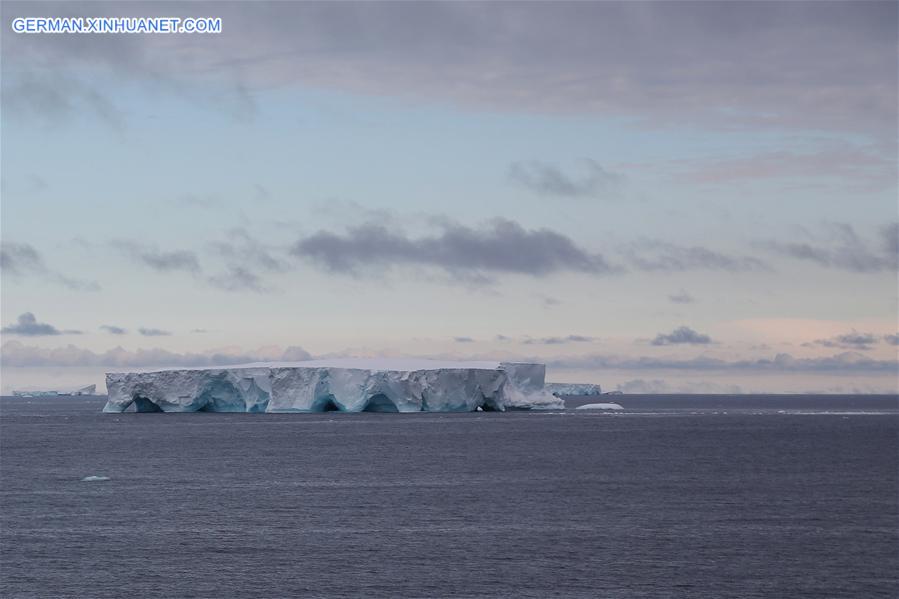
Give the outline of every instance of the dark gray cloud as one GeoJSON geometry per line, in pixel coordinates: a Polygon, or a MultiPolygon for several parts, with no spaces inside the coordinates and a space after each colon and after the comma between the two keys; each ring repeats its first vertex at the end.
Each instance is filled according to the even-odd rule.
{"type": "Polygon", "coordinates": [[[299,361],[311,359],[311,355],[301,347],[292,346],[279,353],[264,348],[254,352],[226,353],[212,351],[200,353],[180,353],[159,349],[141,349],[130,351],[119,347],[100,353],[71,345],[55,348],[44,348],[25,345],[17,341],[8,341],[0,349],[0,356],[5,366],[89,366],[112,367],[172,367],[219,366],[268,361],[299,361]]]}
{"type": "MultiPolygon", "coordinates": [[[[813,342],[813,344],[830,348],[836,348],[862,350],[869,350],[881,340],[882,336],[871,333],[861,333],[854,331],[843,334],[827,339],[819,339],[813,342]]],[[[802,344],[806,346],[811,344],[802,344]]]]}
{"type": "Polygon", "coordinates": [[[150,328],[142,327],[137,330],[143,336],[170,336],[172,333],[169,331],[164,330],[155,328],[150,328]]]}
{"type": "MultiPolygon", "coordinates": [[[[3,77],[4,105],[74,114],[85,108],[100,114],[110,109],[89,96],[101,92],[84,81],[68,82],[56,73],[99,72],[118,84],[138,82],[189,99],[202,87],[228,91],[222,108],[240,116],[252,115],[254,91],[297,84],[349,92],[447,102],[468,107],[640,118],[640,124],[678,124],[739,127],[767,126],[849,131],[886,137],[895,131],[897,6],[892,2],[784,2],[670,3],[666,2],[478,3],[303,3],[267,2],[218,4],[215,13],[226,23],[223,34],[205,37],[198,53],[195,36],[172,36],[163,47],[153,36],[3,36],[2,49],[14,77],[3,77]],[[29,83],[24,75],[49,72],[41,81],[29,83]]],[[[83,14],[118,16],[209,16],[208,4],[86,4],[42,3],[44,13],[56,15],[83,14]]],[[[34,12],[28,3],[3,2],[4,21],[34,12]]],[[[213,93],[201,96],[211,104],[213,93]]]]}
{"type": "Polygon", "coordinates": [[[899,346],[899,333],[895,334],[888,334],[883,337],[885,343],[895,346],[899,346]]]}
{"type": "Polygon", "coordinates": [[[61,285],[73,290],[86,291],[97,291],[101,289],[98,282],[71,277],[63,274],[48,267],[39,252],[29,244],[4,241],[0,243],[0,269],[6,274],[18,277],[35,276],[51,283],[61,285]]]}
{"type": "Polygon", "coordinates": [[[537,338],[525,338],[521,343],[528,345],[534,344],[547,345],[558,345],[570,343],[583,343],[592,342],[597,339],[593,337],[573,334],[562,337],[556,337],[556,336],[537,338]]]}
{"type": "Polygon", "coordinates": [[[668,295],[669,301],[676,304],[689,304],[697,302],[696,298],[691,295],[687,292],[682,289],[676,293],[668,295]]]}
{"type": "Polygon", "coordinates": [[[702,270],[719,271],[735,273],[741,272],[770,271],[770,266],[765,262],[753,256],[731,255],[700,246],[683,246],[659,240],[642,240],[623,247],[622,253],[626,261],[636,270],[651,272],[680,272],[702,270]]]}
{"type": "Polygon", "coordinates": [[[270,247],[255,239],[246,229],[238,227],[230,230],[226,233],[224,241],[214,242],[211,246],[216,255],[225,260],[227,264],[225,271],[209,277],[208,281],[212,286],[228,291],[252,291],[258,293],[264,293],[270,291],[258,273],[285,272],[290,266],[278,254],[284,250],[270,247]]]}
{"type": "Polygon", "coordinates": [[[81,332],[76,330],[60,330],[51,324],[38,322],[34,314],[30,312],[19,315],[15,324],[5,326],[0,329],[0,333],[11,335],[28,336],[54,336],[66,334],[81,334],[81,332]]]}
{"type": "Polygon", "coordinates": [[[526,229],[517,223],[506,219],[496,219],[479,228],[474,228],[442,218],[436,225],[438,230],[435,234],[412,238],[394,227],[377,224],[367,224],[350,228],[343,234],[321,231],[301,239],[292,246],[291,253],[330,271],[349,274],[359,274],[373,267],[415,266],[441,269],[452,276],[463,278],[475,275],[487,279],[490,274],[519,274],[539,277],[566,271],[587,273],[597,275],[609,273],[614,270],[601,255],[586,250],[564,235],[549,229],[526,229]]]}
{"type": "Polygon", "coordinates": [[[856,232],[852,225],[845,223],[835,223],[826,227],[824,234],[827,241],[793,242],[770,241],[762,246],[781,255],[813,263],[822,267],[860,273],[895,271],[899,268],[899,222],[883,226],[877,232],[873,241],[865,241],[856,232]]]}
{"type": "Polygon", "coordinates": [[[211,276],[207,280],[211,286],[227,291],[252,291],[258,293],[266,293],[268,290],[264,285],[260,276],[246,268],[232,265],[227,268],[225,272],[211,276]]]}
{"type": "Polygon", "coordinates": [[[117,335],[122,335],[127,334],[127,330],[121,327],[113,325],[102,325],[98,328],[105,331],[110,334],[117,335]]]}
{"type": "Polygon", "coordinates": [[[558,166],[538,161],[513,162],[509,168],[509,178],[540,196],[581,197],[600,198],[607,196],[619,186],[623,179],[621,175],[610,172],[593,160],[585,159],[581,169],[582,173],[570,175],[562,171],[558,166]]]}
{"type": "Polygon", "coordinates": [[[711,338],[707,335],[699,333],[687,326],[682,326],[667,334],[660,333],[653,339],[652,344],[657,346],[683,344],[704,345],[712,342],[711,338]]]}
{"type": "Polygon", "coordinates": [[[456,336],[458,337],[454,337],[454,341],[458,343],[471,343],[475,341],[473,338],[465,336],[456,336]]]}
{"type": "Polygon", "coordinates": [[[0,267],[5,273],[17,275],[23,275],[29,272],[42,271],[45,269],[41,256],[34,247],[28,244],[3,241],[0,245],[0,267]]]}
{"type": "Polygon", "coordinates": [[[276,255],[281,249],[267,246],[256,239],[244,228],[236,227],[226,232],[224,241],[212,243],[213,250],[230,263],[240,265],[246,268],[270,272],[279,272],[287,270],[290,266],[276,255]]]}
{"type": "Polygon", "coordinates": [[[245,229],[235,228],[226,232],[226,240],[210,244],[208,249],[219,259],[225,262],[225,269],[215,274],[205,275],[196,252],[188,250],[162,250],[154,246],[123,240],[118,240],[111,242],[113,246],[125,252],[127,256],[137,263],[160,272],[183,272],[193,275],[207,284],[218,289],[231,292],[248,291],[259,293],[265,293],[271,291],[264,283],[259,273],[264,272],[282,272],[288,268],[288,264],[275,255],[275,251],[254,239],[245,229]]]}
{"type": "Polygon", "coordinates": [[[166,272],[181,271],[196,274],[201,272],[199,261],[195,253],[187,250],[161,250],[153,246],[138,243],[131,241],[120,240],[112,242],[113,246],[122,250],[135,262],[160,272],[166,272]]]}

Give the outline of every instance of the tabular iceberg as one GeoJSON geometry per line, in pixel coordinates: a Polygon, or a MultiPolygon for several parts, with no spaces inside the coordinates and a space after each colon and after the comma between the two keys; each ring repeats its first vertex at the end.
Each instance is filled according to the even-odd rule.
{"type": "Polygon", "coordinates": [[[138,412],[183,412],[204,411],[227,412],[317,412],[332,411],[359,412],[366,411],[389,412],[459,412],[481,410],[534,409],[562,409],[563,402],[544,389],[545,366],[541,364],[482,362],[446,362],[426,360],[368,360],[345,359],[286,363],[254,364],[217,368],[202,368],[106,374],[108,400],[103,412],[123,412],[133,404],[138,412]]]}
{"type": "Polygon", "coordinates": [[[582,384],[576,383],[545,383],[545,390],[558,397],[563,396],[588,396],[601,395],[602,393],[600,385],[586,383],[582,384]]]}

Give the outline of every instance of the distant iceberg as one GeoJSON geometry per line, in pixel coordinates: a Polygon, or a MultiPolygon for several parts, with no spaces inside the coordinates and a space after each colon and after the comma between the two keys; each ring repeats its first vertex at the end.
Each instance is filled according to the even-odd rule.
{"type": "Polygon", "coordinates": [[[545,383],[545,390],[558,397],[565,396],[590,396],[601,395],[602,391],[600,385],[587,383],[583,384],[575,383],[545,383]]]}
{"type": "Polygon", "coordinates": [[[609,402],[607,403],[592,403],[579,406],[575,409],[580,410],[621,410],[625,409],[621,405],[616,403],[609,402]]]}
{"type": "Polygon", "coordinates": [[[44,397],[67,396],[83,396],[96,394],[96,384],[81,387],[76,389],[66,390],[13,390],[12,393],[14,397],[44,397]]]}
{"type": "Polygon", "coordinates": [[[222,368],[196,368],[137,373],[107,373],[108,400],[103,412],[122,413],[134,404],[137,412],[320,412],[331,411],[354,412],[438,412],[503,411],[511,409],[564,409],[563,402],[544,389],[545,366],[541,364],[486,362],[453,362],[422,360],[384,360],[343,359],[282,363],[258,363],[222,368]]]}

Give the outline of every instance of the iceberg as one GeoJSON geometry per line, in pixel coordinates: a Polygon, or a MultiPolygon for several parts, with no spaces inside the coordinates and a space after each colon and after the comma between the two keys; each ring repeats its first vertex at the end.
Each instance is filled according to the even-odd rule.
{"type": "Polygon", "coordinates": [[[622,410],[625,408],[617,403],[610,402],[606,403],[594,403],[582,405],[575,408],[578,410],[622,410]]]}
{"type": "Polygon", "coordinates": [[[111,413],[124,412],[133,405],[138,412],[321,412],[330,411],[353,412],[443,412],[500,411],[520,409],[564,409],[563,402],[544,389],[545,368],[543,364],[488,362],[458,362],[423,360],[340,359],[297,362],[255,363],[228,367],[172,369],[149,372],[113,372],[106,375],[108,399],[103,411],[111,413]]]}
{"type": "Polygon", "coordinates": [[[42,397],[71,396],[87,396],[96,394],[96,385],[92,384],[79,388],[71,390],[12,390],[13,397],[25,397],[29,398],[42,397]]]}
{"type": "Polygon", "coordinates": [[[596,384],[560,383],[546,383],[545,390],[558,397],[565,396],[588,396],[601,395],[602,391],[600,385],[596,384]]]}

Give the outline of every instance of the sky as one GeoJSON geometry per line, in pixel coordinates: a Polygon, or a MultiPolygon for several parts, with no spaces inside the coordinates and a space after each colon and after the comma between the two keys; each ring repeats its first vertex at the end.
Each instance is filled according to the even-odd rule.
{"type": "Polygon", "coordinates": [[[3,22],[0,187],[2,390],[99,383],[104,371],[334,356],[401,356],[546,362],[549,381],[594,383],[628,392],[897,392],[897,267],[899,256],[897,196],[897,9],[896,2],[424,2],[4,3],[0,7],[3,22]],[[31,16],[221,17],[221,34],[16,34],[12,19],[31,16]]]}

